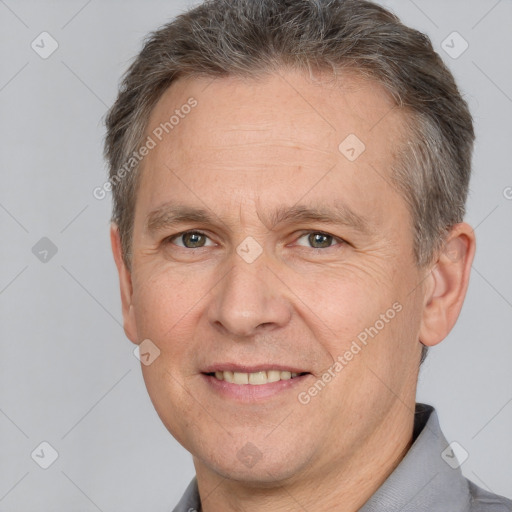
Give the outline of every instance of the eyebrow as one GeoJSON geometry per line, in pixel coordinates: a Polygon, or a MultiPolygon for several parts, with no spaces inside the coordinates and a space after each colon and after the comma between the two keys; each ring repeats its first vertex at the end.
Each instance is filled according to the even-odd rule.
{"type": "MultiPolygon", "coordinates": [[[[263,216],[259,213],[258,216],[266,226],[270,225],[272,229],[281,224],[295,224],[311,222],[316,222],[334,224],[346,226],[367,235],[373,232],[371,225],[367,218],[357,213],[345,204],[338,202],[332,207],[308,205],[279,206],[263,216]]],[[[200,208],[171,202],[166,202],[148,214],[145,224],[148,233],[155,233],[182,223],[193,223],[213,225],[218,223],[226,225],[220,218],[207,209],[200,208]]]]}

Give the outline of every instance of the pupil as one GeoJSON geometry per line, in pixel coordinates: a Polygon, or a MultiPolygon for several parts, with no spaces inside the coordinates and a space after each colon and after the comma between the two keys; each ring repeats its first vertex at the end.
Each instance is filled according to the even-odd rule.
{"type": "Polygon", "coordinates": [[[313,247],[317,248],[318,247],[314,245],[316,244],[320,244],[320,247],[328,247],[330,246],[330,242],[331,236],[319,233],[315,233],[310,235],[310,242],[313,247]]]}
{"type": "Polygon", "coordinates": [[[203,244],[201,244],[201,239],[202,235],[198,233],[190,233],[185,235],[185,245],[187,246],[191,245],[194,247],[199,247],[203,244]]]}

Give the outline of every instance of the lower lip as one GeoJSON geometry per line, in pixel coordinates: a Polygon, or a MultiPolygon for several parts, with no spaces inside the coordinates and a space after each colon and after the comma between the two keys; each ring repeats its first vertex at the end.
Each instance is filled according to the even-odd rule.
{"type": "Polygon", "coordinates": [[[214,375],[201,374],[210,389],[224,397],[242,401],[251,402],[275,396],[286,391],[304,386],[304,380],[308,378],[311,374],[307,374],[299,376],[286,380],[282,380],[270,383],[258,385],[254,385],[248,384],[240,385],[217,379],[214,375]]]}

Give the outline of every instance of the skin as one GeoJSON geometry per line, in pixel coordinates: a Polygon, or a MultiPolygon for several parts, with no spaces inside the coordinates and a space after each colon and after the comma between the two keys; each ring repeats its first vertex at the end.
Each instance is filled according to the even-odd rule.
{"type": "Polygon", "coordinates": [[[180,79],[167,90],[152,111],[146,136],[192,96],[199,104],[145,157],[136,201],[131,270],[123,261],[117,226],[112,225],[111,240],[120,280],[125,332],[135,344],[149,338],[161,352],[151,365],[141,367],[151,400],[168,430],[193,456],[204,511],[358,510],[391,473],[411,446],[420,345],[436,345],[448,334],[458,317],[467,288],[475,246],[473,230],[465,223],[455,225],[449,233],[446,246],[427,268],[418,268],[414,260],[412,220],[406,203],[389,180],[395,153],[406,134],[403,115],[380,86],[345,74],[336,83],[282,69],[261,79],[180,79]],[[206,383],[202,369],[220,362],[292,366],[308,373],[299,385],[263,399],[241,400],[223,396],[206,383]],[[340,201],[366,220],[366,233],[354,225],[314,220],[272,224],[268,215],[276,206],[311,205],[329,206],[340,201]],[[307,405],[299,402],[297,394],[310,388],[365,329],[373,325],[396,302],[403,307],[307,405]],[[215,222],[185,221],[150,232],[145,222],[150,212],[171,201],[208,210],[215,222]],[[337,148],[349,134],[355,134],[367,147],[352,163],[337,148]],[[263,250],[256,260],[248,264],[236,250],[249,235],[263,250]],[[176,234],[197,230],[205,234],[202,247],[196,248],[176,234]],[[256,461],[250,468],[240,456],[251,449],[256,461]],[[332,235],[315,244],[307,235],[319,232],[332,235]]]}

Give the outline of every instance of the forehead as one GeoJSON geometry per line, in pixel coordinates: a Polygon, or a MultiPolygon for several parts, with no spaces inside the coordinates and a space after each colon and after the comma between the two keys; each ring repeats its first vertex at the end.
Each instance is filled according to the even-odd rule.
{"type": "MultiPolygon", "coordinates": [[[[218,208],[224,204],[229,208],[238,205],[253,191],[258,200],[270,191],[278,202],[296,202],[311,188],[310,194],[320,198],[335,194],[342,184],[343,194],[357,203],[363,194],[368,200],[383,202],[382,189],[388,194],[394,194],[389,178],[397,149],[403,140],[404,119],[391,98],[381,86],[352,74],[340,75],[337,80],[319,75],[313,79],[297,71],[284,71],[256,78],[193,78],[179,79],[164,93],[152,111],[146,132],[155,142],[155,146],[143,161],[140,194],[147,205],[157,206],[165,202],[173,195],[186,193],[195,203],[209,200],[204,191],[209,190],[211,199],[216,193],[215,201],[218,208]],[[196,198],[190,190],[194,189],[203,191],[196,198]]],[[[374,211],[379,214],[377,204],[374,211]]]]}
{"type": "Polygon", "coordinates": [[[267,141],[269,137],[297,142],[318,150],[336,150],[341,137],[354,133],[367,145],[373,145],[392,140],[403,123],[403,116],[396,111],[394,101],[381,85],[349,72],[340,75],[336,80],[326,72],[310,77],[299,71],[285,70],[257,77],[187,78],[179,79],[168,88],[153,109],[146,130],[148,134],[167,123],[167,128],[162,135],[168,144],[179,146],[181,154],[194,153],[198,146],[210,145],[220,149],[236,150],[236,143],[267,141]],[[189,113],[176,118],[181,109],[189,110],[186,104],[192,98],[197,104],[189,113]],[[169,121],[174,113],[173,125],[169,128],[169,121]],[[200,130],[200,140],[192,135],[200,130]]]}

